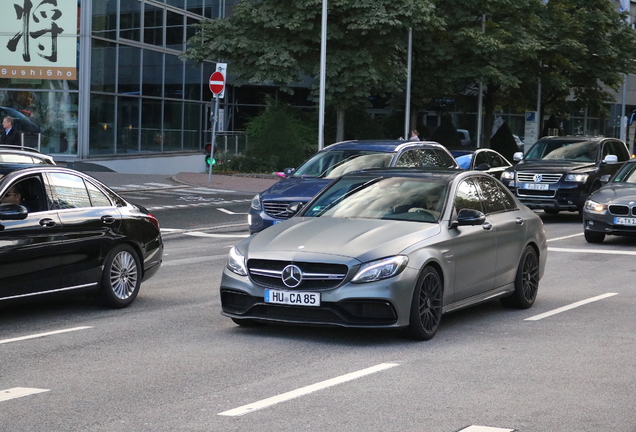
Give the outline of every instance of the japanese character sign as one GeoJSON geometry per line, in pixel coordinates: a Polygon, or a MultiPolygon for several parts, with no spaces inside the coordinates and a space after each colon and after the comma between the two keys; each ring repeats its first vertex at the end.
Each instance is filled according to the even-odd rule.
{"type": "Polygon", "coordinates": [[[57,79],[72,80],[76,79],[77,27],[78,0],[3,0],[13,5],[7,10],[8,16],[4,17],[3,29],[0,33],[0,78],[33,79],[57,79]]]}

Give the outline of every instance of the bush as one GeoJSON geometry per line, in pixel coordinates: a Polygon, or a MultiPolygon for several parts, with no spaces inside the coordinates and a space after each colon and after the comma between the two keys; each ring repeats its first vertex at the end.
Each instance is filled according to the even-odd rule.
{"type": "Polygon", "coordinates": [[[514,153],[520,151],[513,136],[512,132],[508,126],[507,122],[504,122],[493,136],[490,141],[490,148],[498,152],[511,162],[512,162],[514,153]]]}
{"type": "Polygon", "coordinates": [[[457,130],[453,124],[452,119],[449,115],[446,115],[441,118],[440,126],[436,129],[431,138],[432,141],[435,141],[443,145],[448,148],[461,148],[461,142],[459,138],[457,130]]]}

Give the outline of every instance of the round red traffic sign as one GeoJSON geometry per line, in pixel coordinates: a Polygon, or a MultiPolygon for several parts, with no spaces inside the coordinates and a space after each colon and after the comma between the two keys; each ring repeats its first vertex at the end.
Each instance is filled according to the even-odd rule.
{"type": "Polygon", "coordinates": [[[212,93],[216,95],[222,93],[224,88],[225,83],[225,79],[222,73],[217,71],[213,73],[210,77],[209,82],[209,87],[212,93]]]}

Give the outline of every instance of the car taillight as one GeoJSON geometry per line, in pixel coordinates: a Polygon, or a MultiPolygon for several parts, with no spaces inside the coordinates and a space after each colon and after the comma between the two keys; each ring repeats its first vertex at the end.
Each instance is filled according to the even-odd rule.
{"type": "Polygon", "coordinates": [[[150,213],[146,215],[149,221],[150,222],[158,229],[156,230],[160,230],[159,222],[158,219],[151,214],[150,213]]]}

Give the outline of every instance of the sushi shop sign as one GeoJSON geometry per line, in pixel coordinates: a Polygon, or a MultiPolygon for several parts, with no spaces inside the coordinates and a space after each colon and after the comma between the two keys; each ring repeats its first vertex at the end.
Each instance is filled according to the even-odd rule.
{"type": "Polygon", "coordinates": [[[64,80],[76,80],[77,42],[78,2],[70,0],[3,0],[3,19],[0,31],[0,78],[64,80]]]}

